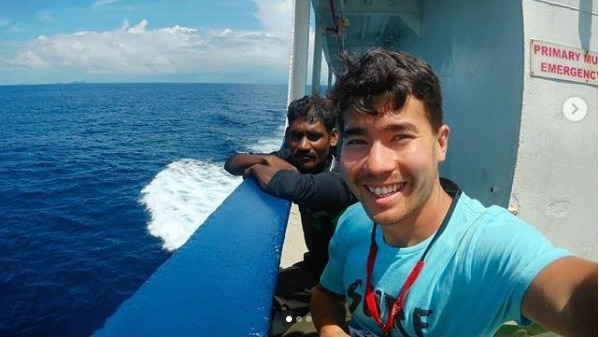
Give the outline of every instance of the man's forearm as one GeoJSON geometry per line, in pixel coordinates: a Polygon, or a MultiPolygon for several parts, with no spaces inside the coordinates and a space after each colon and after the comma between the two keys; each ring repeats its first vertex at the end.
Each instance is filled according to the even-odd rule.
{"type": "Polygon", "coordinates": [[[262,163],[266,155],[258,154],[252,154],[240,153],[230,157],[226,162],[224,166],[225,170],[230,173],[234,175],[241,175],[245,172],[243,171],[255,164],[262,163]]]}
{"type": "Polygon", "coordinates": [[[288,170],[277,175],[274,179],[273,184],[269,185],[269,189],[273,194],[292,201],[298,204],[302,204],[315,209],[327,209],[331,211],[341,210],[357,201],[345,183],[342,176],[340,174],[329,172],[323,172],[315,174],[303,174],[288,170]]]}
{"type": "Polygon", "coordinates": [[[315,326],[317,329],[321,337],[327,337],[348,336],[343,327],[345,324],[345,313],[346,313],[344,300],[329,293],[318,286],[313,290],[310,308],[315,326]]]}

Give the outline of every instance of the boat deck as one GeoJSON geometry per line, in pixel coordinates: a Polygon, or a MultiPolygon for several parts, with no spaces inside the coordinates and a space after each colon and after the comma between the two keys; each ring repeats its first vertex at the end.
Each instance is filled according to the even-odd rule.
{"type": "Polygon", "coordinates": [[[287,267],[299,261],[303,258],[303,255],[307,250],[304,239],[299,210],[296,204],[292,204],[285,234],[285,238],[282,249],[280,266],[283,268],[287,267]]]}

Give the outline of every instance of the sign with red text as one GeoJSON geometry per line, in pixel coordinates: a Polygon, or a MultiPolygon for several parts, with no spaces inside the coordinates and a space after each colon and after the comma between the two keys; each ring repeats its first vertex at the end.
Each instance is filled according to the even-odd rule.
{"type": "Polygon", "coordinates": [[[573,82],[597,85],[597,79],[598,75],[597,70],[597,53],[576,48],[538,40],[531,40],[530,49],[530,75],[540,77],[559,79],[573,82]]]}

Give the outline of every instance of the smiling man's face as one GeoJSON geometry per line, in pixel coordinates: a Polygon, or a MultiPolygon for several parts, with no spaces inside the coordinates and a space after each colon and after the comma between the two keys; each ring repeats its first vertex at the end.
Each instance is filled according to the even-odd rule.
{"type": "Polygon", "coordinates": [[[438,130],[434,130],[426,117],[425,106],[418,100],[409,96],[404,106],[398,110],[393,111],[390,105],[377,105],[378,116],[349,111],[344,113],[343,145],[341,157],[341,167],[349,186],[361,202],[370,217],[383,226],[390,226],[406,220],[414,220],[429,201],[434,187],[438,182],[438,165],[445,157],[449,129],[445,124],[438,130]]]}

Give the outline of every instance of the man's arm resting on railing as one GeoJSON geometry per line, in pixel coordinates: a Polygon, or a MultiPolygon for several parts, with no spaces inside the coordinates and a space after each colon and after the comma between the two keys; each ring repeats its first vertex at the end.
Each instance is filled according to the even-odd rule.
{"type": "Polygon", "coordinates": [[[231,174],[236,175],[246,175],[244,171],[254,165],[259,164],[268,166],[274,168],[278,171],[279,169],[298,170],[293,165],[282,159],[272,154],[261,154],[239,153],[228,158],[224,166],[225,170],[231,174]]]}

